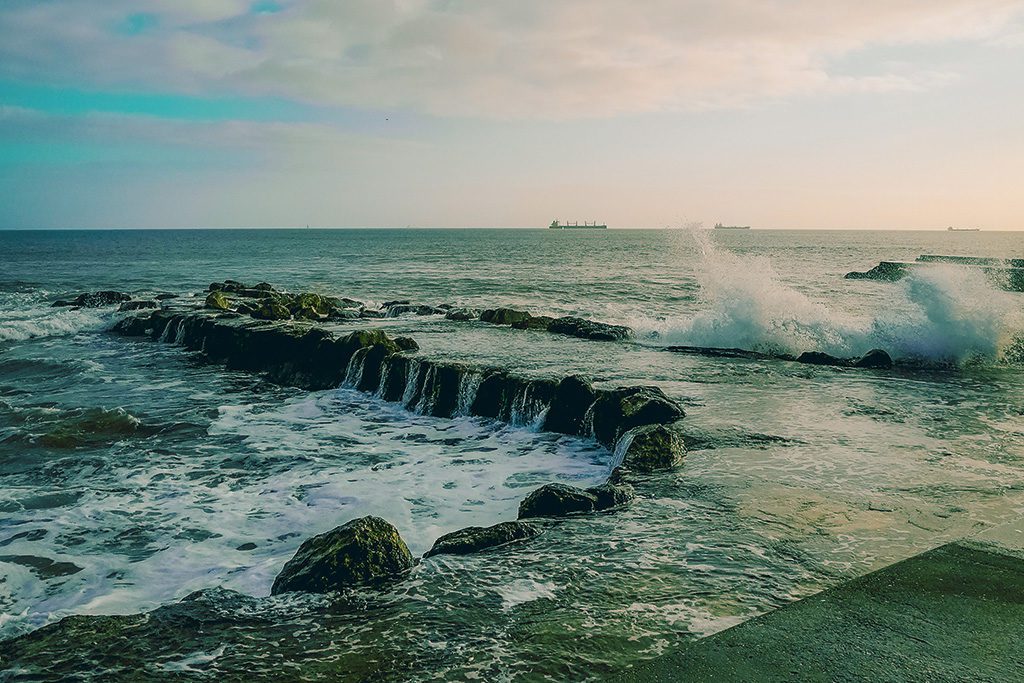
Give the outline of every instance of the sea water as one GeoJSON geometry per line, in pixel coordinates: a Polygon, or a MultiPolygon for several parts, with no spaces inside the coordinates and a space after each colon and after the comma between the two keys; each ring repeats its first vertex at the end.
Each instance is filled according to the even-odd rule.
{"type": "Polygon", "coordinates": [[[84,666],[79,655],[95,647],[88,638],[21,663],[56,674],[89,670],[96,676],[137,669],[149,675],[271,677],[285,670],[316,678],[423,680],[439,677],[576,680],[599,676],[912,554],[1024,514],[1023,294],[1000,291],[969,270],[940,266],[897,283],[842,279],[845,272],[928,253],[1020,258],[1024,245],[1014,233],[709,231],[379,230],[0,232],[0,639],[15,638],[68,615],[130,614],[169,605],[122,646],[84,666]],[[527,544],[475,556],[431,558],[395,589],[343,608],[318,598],[266,597],[274,577],[304,539],[362,515],[376,514],[394,523],[417,555],[450,530],[515,518],[517,502],[535,487],[553,480],[587,487],[606,478],[615,456],[592,441],[537,432],[526,420],[512,426],[470,417],[427,418],[344,386],[320,393],[275,386],[252,375],[227,371],[175,346],[109,335],[115,310],[50,308],[54,299],[101,289],[189,297],[226,278],[351,297],[374,304],[391,299],[481,307],[514,306],[539,314],[580,316],[633,327],[636,340],[611,344],[413,314],[371,323],[418,340],[423,355],[553,378],[578,371],[605,385],[656,384],[683,404],[690,452],[681,470],[639,482],[637,501],[625,511],[561,521],[527,544]],[[707,358],[664,351],[676,344],[747,349],[777,356],[817,350],[848,357],[883,347],[902,363],[892,372],[855,371],[769,360],[707,358]],[[200,635],[193,620],[200,607],[218,616],[200,635]],[[213,587],[240,592],[206,593],[200,602],[176,603],[191,593],[213,587]]]}

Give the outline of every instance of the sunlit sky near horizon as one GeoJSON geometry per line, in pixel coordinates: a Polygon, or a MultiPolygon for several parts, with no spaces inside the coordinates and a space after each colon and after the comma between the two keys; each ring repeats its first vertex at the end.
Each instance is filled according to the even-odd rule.
{"type": "Polygon", "coordinates": [[[612,226],[664,226],[699,221],[781,228],[1024,228],[1024,0],[653,0],[631,3],[602,0],[4,0],[0,5],[0,228],[238,226],[546,226],[551,219],[602,220],[612,226]]]}

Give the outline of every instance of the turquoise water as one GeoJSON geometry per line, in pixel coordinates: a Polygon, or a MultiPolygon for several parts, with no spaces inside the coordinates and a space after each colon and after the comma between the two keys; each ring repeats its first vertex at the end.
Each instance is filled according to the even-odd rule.
{"type": "Polygon", "coordinates": [[[346,388],[310,394],[209,365],[174,346],[108,335],[115,311],[51,309],[53,299],[100,289],[191,295],[217,279],[265,280],[292,291],[311,289],[377,303],[391,299],[479,306],[514,305],[539,314],[572,314],[632,326],[636,343],[599,343],[427,316],[374,321],[376,326],[415,337],[425,354],[553,377],[580,371],[608,384],[657,384],[687,407],[691,451],[682,470],[643,481],[629,510],[558,523],[530,544],[477,556],[431,558],[389,593],[360,595],[354,604],[291,596],[255,601],[222,592],[169,608],[117,639],[85,637],[33,651],[26,640],[17,666],[58,676],[85,670],[100,678],[137,669],[152,676],[272,678],[283,670],[326,679],[419,680],[484,676],[505,680],[578,680],[601,675],[926,548],[1024,514],[1024,375],[1019,359],[1024,295],[999,291],[959,268],[940,268],[899,283],[843,280],[845,272],[931,252],[1022,258],[1024,246],[1014,233],[411,230],[0,232],[0,638],[14,638],[67,615],[130,614],[172,604],[194,591],[219,587],[264,599],[277,572],[303,539],[359,516],[375,513],[395,523],[416,554],[448,530],[511,519],[524,493],[548,480],[587,485],[606,478],[611,454],[592,442],[467,418],[444,420],[414,415],[346,388]],[[740,348],[776,353],[822,350],[846,357],[882,346],[906,365],[891,373],[861,372],[767,360],[716,359],[665,352],[671,343],[740,348]]]}

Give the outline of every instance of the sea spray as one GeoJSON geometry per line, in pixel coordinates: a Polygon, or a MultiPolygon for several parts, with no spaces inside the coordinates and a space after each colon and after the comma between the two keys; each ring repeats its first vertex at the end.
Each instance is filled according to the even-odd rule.
{"type": "Polygon", "coordinates": [[[806,351],[821,351],[838,357],[856,357],[873,348],[883,348],[895,358],[925,363],[956,363],[1015,360],[1015,351],[1024,339],[1024,318],[1021,295],[997,289],[983,272],[951,265],[916,269],[906,278],[893,286],[882,310],[873,316],[854,316],[824,305],[786,283],[766,257],[747,257],[716,248],[706,231],[693,233],[701,258],[696,270],[701,310],[694,315],[646,324],[647,331],[657,333],[660,343],[721,348],[738,348],[775,355],[797,355],[806,351]]]}

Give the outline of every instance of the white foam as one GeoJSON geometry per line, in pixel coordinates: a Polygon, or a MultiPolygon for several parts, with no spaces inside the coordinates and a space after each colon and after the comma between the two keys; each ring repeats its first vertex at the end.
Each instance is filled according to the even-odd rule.
{"type": "Polygon", "coordinates": [[[87,309],[53,308],[47,303],[40,303],[38,294],[10,293],[1,293],[0,298],[0,341],[22,341],[34,338],[71,335],[83,332],[102,330],[110,324],[111,313],[110,309],[87,309]]]}
{"type": "Polygon", "coordinates": [[[697,272],[701,310],[696,314],[640,324],[641,331],[657,332],[662,343],[671,344],[743,349],[776,354],[795,354],[815,350],[842,357],[855,357],[875,348],[882,348],[896,358],[962,363],[976,360],[1000,361],[1024,335],[1023,296],[997,289],[980,270],[947,265],[915,269],[907,278],[891,286],[891,294],[873,315],[855,315],[823,304],[786,283],[768,258],[743,256],[715,248],[706,233],[693,233],[702,257],[697,272]]]}

